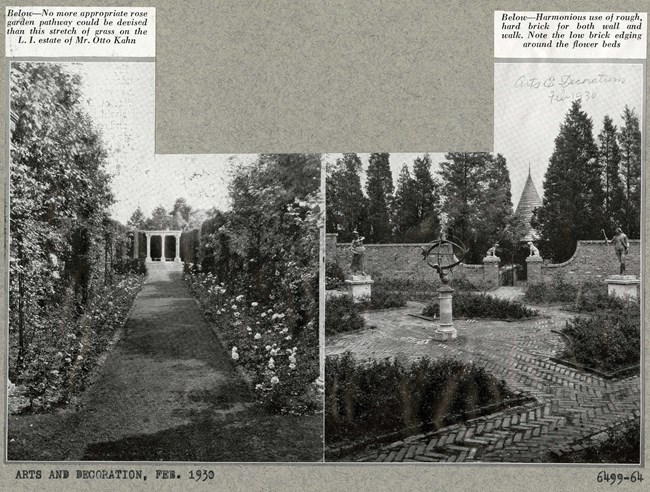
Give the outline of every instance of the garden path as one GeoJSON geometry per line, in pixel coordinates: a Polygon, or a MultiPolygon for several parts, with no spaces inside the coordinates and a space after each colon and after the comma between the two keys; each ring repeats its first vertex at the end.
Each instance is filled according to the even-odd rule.
{"type": "Polygon", "coordinates": [[[221,345],[185,286],[176,265],[148,264],[147,282],[135,300],[121,338],[107,356],[89,388],[81,395],[77,408],[51,414],[11,416],[9,426],[9,458],[13,460],[53,460],[224,461],[275,461],[276,452],[284,461],[313,460],[313,456],[300,456],[303,451],[291,445],[293,439],[262,432],[260,428],[277,428],[276,416],[269,416],[252,407],[253,396],[230,360],[230,354],[221,345]]]}
{"type": "Polygon", "coordinates": [[[548,462],[551,453],[561,454],[571,449],[581,449],[580,442],[592,436],[600,437],[605,430],[629,418],[639,417],[640,408],[640,380],[638,376],[609,380],[549,361],[565,346],[562,337],[550,330],[560,330],[572,314],[553,307],[538,308],[543,316],[531,320],[511,322],[478,320],[454,320],[454,326],[458,331],[458,341],[446,344],[434,341],[431,336],[436,324],[408,315],[420,313],[423,305],[409,302],[406,308],[364,313],[367,325],[375,328],[333,336],[326,341],[326,354],[333,355],[350,351],[358,358],[397,358],[405,362],[413,361],[423,356],[436,358],[450,356],[485,367],[499,379],[504,379],[512,390],[524,392],[535,397],[535,402],[386,445],[380,445],[355,453],[353,449],[342,449],[340,459],[346,461],[469,461],[548,462]]]}

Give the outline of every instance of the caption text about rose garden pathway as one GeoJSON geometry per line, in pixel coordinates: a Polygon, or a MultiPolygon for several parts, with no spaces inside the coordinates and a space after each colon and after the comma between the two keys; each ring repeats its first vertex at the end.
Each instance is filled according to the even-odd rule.
{"type": "Polygon", "coordinates": [[[11,57],[155,57],[155,9],[135,7],[6,7],[6,56],[11,57]]]}

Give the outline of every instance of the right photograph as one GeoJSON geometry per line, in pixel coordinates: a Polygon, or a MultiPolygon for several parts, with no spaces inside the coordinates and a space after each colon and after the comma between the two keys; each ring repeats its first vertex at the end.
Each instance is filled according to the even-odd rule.
{"type": "Polygon", "coordinates": [[[641,259],[640,251],[642,162],[643,64],[586,64],[495,63],[495,152],[328,154],[326,158],[326,270],[325,461],[370,462],[640,463],[641,259]]]}

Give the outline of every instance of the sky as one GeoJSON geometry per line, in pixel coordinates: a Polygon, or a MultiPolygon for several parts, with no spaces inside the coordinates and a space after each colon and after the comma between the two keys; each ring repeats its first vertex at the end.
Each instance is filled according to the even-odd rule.
{"type": "Polygon", "coordinates": [[[111,211],[114,218],[125,224],[139,206],[147,217],[156,206],[161,205],[170,210],[177,197],[185,197],[190,205],[195,209],[216,207],[223,210],[228,208],[228,173],[232,166],[253,161],[257,156],[253,154],[173,155],[155,154],[155,64],[147,62],[131,62],[117,63],[87,62],[68,65],[69,70],[80,74],[83,78],[82,91],[87,100],[87,108],[108,149],[107,170],[113,177],[111,186],[117,200],[111,211]]]}
{"type": "Polygon", "coordinates": [[[516,203],[521,195],[530,164],[532,178],[538,191],[542,197],[544,176],[554,149],[554,142],[573,100],[581,96],[582,109],[593,119],[593,134],[597,144],[604,116],[609,115],[617,127],[621,127],[623,110],[626,104],[640,116],[643,114],[643,69],[641,64],[566,63],[496,63],[495,68],[494,150],[506,157],[510,173],[513,199],[516,203]]]}
{"type": "MultiPolygon", "coordinates": [[[[113,190],[117,200],[111,210],[114,218],[125,223],[138,206],[147,216],[158,204],[170,209],[177,197],[185,197],[195,209],[216,207],[223,210],[228,207],[228,172],[231,167],[254,160],[257,154],[226,155],[155,155],[155,64],[150,62],[86,62],[66,64],[69,70],[80,74],[84,80],[82,90],[87,100],[88,109],[108,148],[108,171],[113,177],[113,190]]],[[[583,108],[593,119],[595,139],[600,131],[603,117],[607,114],[620,126],[620,116],[626,103],[640,115],[643,109],[643,70],[641,64],[555,63],[496,63],[495,67],[494,102],[494,150],[506,156],[512,185],[513,206],[518,203],[530,166],[533,179],[539,193],[543,194],[543,179],[559,128],[574,98],[581,97],[583,108]]],[[[389,159],[395,183],[404,162],[412,169],[413,160],[424,153],[391,153],[389,159]]],[[[438,163],[444,160],[444,152],[430,152],[434,174],[439,169],[438,163]]],[[[365,171],[370,153],[359,153],[365,171]]],[[[325,161],[332,161],[343,154],[325,154],[325,161]]]]}

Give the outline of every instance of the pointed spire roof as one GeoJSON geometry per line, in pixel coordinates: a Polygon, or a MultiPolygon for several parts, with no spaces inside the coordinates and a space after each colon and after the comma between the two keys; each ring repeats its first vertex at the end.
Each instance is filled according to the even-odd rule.
{"type": "Polygon", "coordinates": [[[532,218],[533,210],[542,205],[542,200],[541,200],[531,176],[530,163],[529,164],[529,173],[521,196],[516,208],[515,214],[530,227],[525,237],[538,234],[530,226],[530,219],[532,218]]]}

